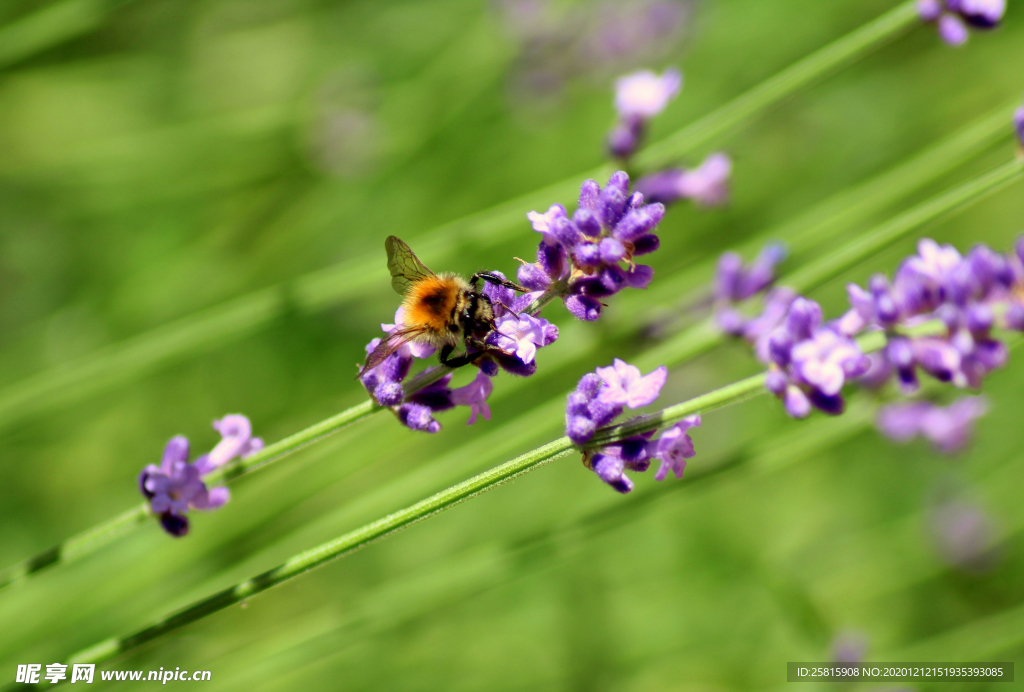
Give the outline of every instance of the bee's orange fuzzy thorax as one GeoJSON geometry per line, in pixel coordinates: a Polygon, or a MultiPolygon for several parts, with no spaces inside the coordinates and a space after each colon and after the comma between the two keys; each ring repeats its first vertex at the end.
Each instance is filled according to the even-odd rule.
{"type": "Polygon", "coordinates": [[[451,320],[452,311],[456,309],[462,292],[467,286],[466,282],[460,277],[452,275],[438,275],[420,280],[410,286],[403,301],[404,313],[404,325],[409,326],[422,326],[434,332],[444,333],[447,325],[451,320]]]}

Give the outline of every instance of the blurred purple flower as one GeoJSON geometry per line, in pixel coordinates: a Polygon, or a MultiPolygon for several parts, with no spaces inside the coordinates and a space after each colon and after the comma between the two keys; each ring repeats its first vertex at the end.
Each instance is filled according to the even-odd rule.
{"type": "Polygon", "coordinates": [[[212,425],[222,436],[222,440],[206,455],[196,460],[196,464],[204,474],[225,464],[236,457],[246,457],[262,449],[264,445],[262,438],[252,438],[252,427],[248,418],[240,414],[230,414],[219,420],[215,420],[212,425]]]}
{"type": "Polygon", "coordinates": [[[615,87],[615,107],[620,117],[624,118],[635,117],[650,119],[660,114],[672,99],[678,95],[682,87],[683,79],[681,72],[674,68],[668,68],[660,76],[649,70],[643,70],[618,78],[615,87]]]}
{"type": "Polygon", "coordinates": [[[936,22],[939,35],[948,45],[959,46],[968,40],[968,25],[977,29],[992,29],[999,25],[1005,13],[1006,5],[1005,0],[918,0],[917,5],[918,16],[925,22],[936,22]]]}
{"type": "Polygon", "coordinates": [[[906,442],[918,436],[928,439],[940,451],[947,454],[953,454],[964,448],[973,434],[974,421],[987,411],[987,402],[983,397],[969,396],[960,398],[945,408],[923,401],[894,404],[882,407],[879,411],[876,423],[881,432],[895,441],[906,442]]]}
{"type": "Polygon", "coordinates": [[[718,206],[727,202],[729,194],[729,184],[732,167],[731,159],[725,153],[713,153],[706,158],[698,168],[689,170],[679,168],[665,170],[651,174],[639,180],[636,187],[649,202],[659,202],[667,205],[682,199],[688,199],[703,207],[718,206]]]}
{"type": "Polygon", "coordinates": [[[627,75],[617,80],[616,87],[615,107],[619,116],[618,122],[608,136],[608,148],[613,157],[620,159],[628,159],[639,146],[644,134],[648,120],[661,113],[667,105],[680,91],[682,84],[682,74],[674,68],[669,68],[660,76],[646,70],[627,75]]]}
{"type": "Polygon", "coordinates": [[[929,528],[934,545],[941,559],[949,565],[974,573],[983,572],[991,568],[995,562],[998,550],[995,528],[987,512],[975,503],[955,498],[939,502],[929,511],[929,528]]]}

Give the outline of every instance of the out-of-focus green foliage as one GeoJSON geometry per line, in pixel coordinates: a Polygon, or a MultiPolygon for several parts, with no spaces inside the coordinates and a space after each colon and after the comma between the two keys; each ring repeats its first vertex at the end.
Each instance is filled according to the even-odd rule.
{"type": "MultiPolygon", "coordinates": [[[[204,307],[381,246],[389,232],[414,241],[426,229],[598,165],[611,114],[610,79],[628,68],[677,64],[687,76],[683,94],[651,128],[655,141],[893,5],[887,0],[712,0],[680,4],[643,47],[614,47],[601,37],[652,3],[552,2],[533,15],[525,2],[244,0],[200,3],[59,1],[54,3],[11,2],[0,11],[0,195],[0,386],[204,307]]],[[[969,452],[952,461],[919,444],[899,448],[875,435],[866,398],[842,418],[792,422],[766,397],[707,416],[690,470],[725,461],[733,466],[702,481],[657,484],[641,475],[635,498],[615,496],[572,457],[103,667],[212,669],[211,689],[756,689],[783,684],[786,660],[828,660],[830,642],[843,632],[861,632],[875,660],[1011,660],[1024,649],[1024,515],[1017,497],[1024,478],[1017,413],[1024,370],[1017,355],[986,384],[992,405],[969,452]],[[945,564],[930,532],[935,504],[950,493],[987,511],[1000,547],[984,571],[968,572],[945,564]]],[[[558,308],[563,337],[540,355],[541,373],[527,381],[498,380],[491,421],[465,428],[463,410],[447,414],[440,435],[413,434],[381,414],[235,486],[227,508],[194,518],[193,535],[176,542],[151,525],[88,559],[0,593],[0,682],[20,663],[61,661],[74,650],[127,630],[560,434],[558,416],[534,410],[595,366],[643,348],[604,323],[577,325],[558,308]]],[[[245,412],[265,438],[275,440],[365,398],[353,377],[364,344],[390,319],[397,299],[386,284],[371,296],[318,315],[292,314],[238,344],[186,360],[136,383],[5,431],[0,439],[0,561],[8,565],[139,502],[134,477],[173,433],[187,434],[200,451],[216,440],[208,421],[227,412],[245,412]]],[[[1020,94],[1024,20],[1011,5],[1005,26],[954,51],[923,27],[800,95],[724,143],[735,162],[734,200],[726,211],[673,208],[662,226],[662,249],[652,257],[657,282],[798,215],[818,202],[899,163],[1020,94]]],[[[942,241],[1006,247],[1024,226],[1019,186],[926,229],[942,241]]],[[[672,374],[663,403],[698,394],[754,371],[739,347],[721,349],[672,374]]],[[[529,257],[537,238],[525,221],[498,249],[459,248],[455,271],[516,268],[512,256],[529,257]]],[[[871,222],[1010,157],[1006,140],[871,222]]],[[[909,239],[847,274],[854,281],[892,268],[914,245],[909,239]]],[[[844,279],[814,293],[833,314],[842,307],[844,279]]],[[[608,324],[621,324],[638,302],[612,303],[608,324]]],[[[678,298],[651,291],[664,302],[643,308],[678,308],[678,298]]]]}

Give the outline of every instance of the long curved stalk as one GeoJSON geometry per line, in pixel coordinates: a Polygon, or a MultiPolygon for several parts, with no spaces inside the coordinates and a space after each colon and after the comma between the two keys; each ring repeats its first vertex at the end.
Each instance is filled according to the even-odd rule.
{"type": "MultiPolygon", "coordinates": [[[[782,282],[801,292],[806,292],[824,283],[935,218],[983,198],[1019,179],[1024,172],[1024,161],[1015,159],[991,171],[916,206],[855,239],[838,251],[810,263],[782,282]]],[[[134,509],[68,539],[64,542],[0,572],[0,589],[54,565],[71,561],[100,549],[144,521],[149,515],[148,505],[142,503],[134,509]]],[[[282,459],[305,446],[337,431],[380,410],[372,401],[368,400],[266,447],[258,453],[228,465],[206,478],[211,483],[229,481],[282,459]]],[[[661,344],[640,354],[634,362],[645,371],[661,365],[676,366],[724,342],[725,338],[709,318],[661,344]]],[[[444,368],[432,368],[411,382],[410,392],[424,386],[444,374],[444,368]]]]}
{"type": "MultiPolygon", "coordinates": [[[[131,650],[145,643],[289,580],[425,519],[440,513],[472,497],[492,489],[579,449],[568,437],[561,437],[518,457],[454,485],[411,505],[297,555],[276,567],[198,601],[131,634],[106,640],[73,655],[69,661],[80,663],[98,663],[131,650]]],[[[638,433],[660,428],[696,413],[704,413],[736,403],[765,392],[765,373],[759,373],[713,391],[663,409],[658,412],[600,430],[588,446],[606,445],[638,433]]],[[[859,341],[866,352],[877,350],[884,345],[884,337],[872,332],[859,341]]],[[[915,328],[915,334],[941,333],[945,326],[937,320],[915,328]]]]}

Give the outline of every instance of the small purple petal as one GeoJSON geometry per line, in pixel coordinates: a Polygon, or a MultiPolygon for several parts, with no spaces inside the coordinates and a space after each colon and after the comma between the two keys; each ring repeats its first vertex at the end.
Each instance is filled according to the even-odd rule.
{"type": "Polygon", "coordinates": [[[968,39],[968,33],[967,28],[962,20],[958,16],[944,12],[939,18],[937,23],[939,35],[946,44],[953,46],[959,46],[965,43],[968,39]]]}
{"type": "Polygon", "coordinates": [[[161,513],[159,518],[162,528],[170,535],[176,537],[182,537],[188,534],[189,530],[189,522],[187,518],[180,515],[169,513],[161,513]]]}
{"type": "Polygon", "coordinates": [[[650,71],[639,71],[625,76],[617,80],[615,88],[615,107],[621,117],[637,116],[646,120],[660,114],[670,101],[677,96],[682,86],[682,74],[676,68],[668,68],[660,76],[650,71]]]}
{"type": "Polygon", "coordinates": [[[169,473],[170,469],[174,462],[187,461],[189,454],[189,443],[186,437],[180,435],[170,438],[165,447],[161,463],[161,468],[165,473],[169,473]]]}
{"type": "Polygon", "coordinates": [[[601,305],[599,301],[592,297],[581,295],[570,295],[565,300],[565,305],[571,314],[578,319],[586,321],[595,321],[600,317],[601,309],[601,305]]]}

